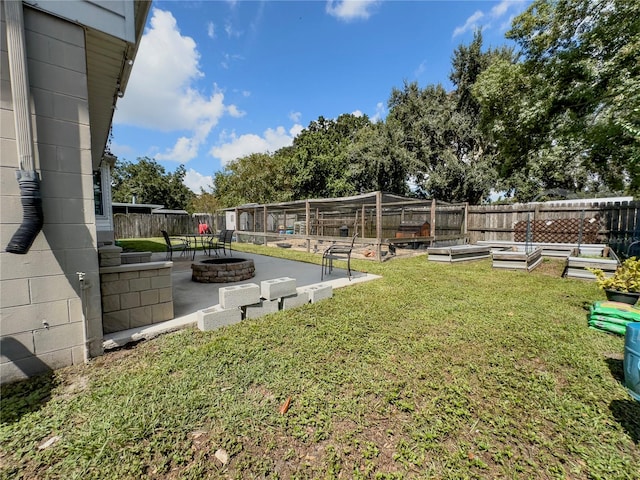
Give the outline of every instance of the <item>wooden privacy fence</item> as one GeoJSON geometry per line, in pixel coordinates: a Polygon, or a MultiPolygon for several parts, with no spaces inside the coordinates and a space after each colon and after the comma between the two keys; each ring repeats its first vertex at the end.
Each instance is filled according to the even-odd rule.
{"type": "Polygon", "coordinates": [[[113,215],[115,239],[161,237],[161,230],[165,230],[171,235],[178,235],[184,233],[196,233],[198,230],[198,225],[200,221],[208,224],[213,228],[218,230],[224,228],[224,216],[212,214],[197,214],[193,215],[177,214],[145,214],[131,213],[125,214],[117,213],[113,215]]]}
{"type": "Polygon", "coordinates": [[[566,204],[552,203],[533,203],[529,204],[468,206],[467,228],[470,244],[479,241],[525,241],[527,225],[531,236],[531,241],[554,243],[608,243],[618,252],[624,252],[630,243],[635,240],[640,240],[640,201],[606,203],[590,202],[566,204]]]}
{"type": "MultiPolygon", "coordinates": [[[[531,241],[545,243],[607,243],[618,253],[624,253],[631,242],[640,240],[640,201],[635,200],[630,202],[601,203],[586,201],[582,203],[538,203],[507,205],[490,205],[474,206],[439,204],[433,213],[431,205],[409,205],[392,209],[386,209],[379,217],[381,227],[378,231],[375,209],[356,206],[348,213],[310,213],[310,235],[338,237],[341,226],[349,226],[349,237],[357,230],[360,237],[392,239],[400,224],[407,221],[435,223],[435,230],[429,233],[437,243],[438,238],[456,237],[462,239],[467,237],[470,244],[480,241],[526,241],[528,230],[531,241]]],[[[116,238],[143,238],[160,236],[160,230],[166,230],[172,235],[196,231],[200,220],[217,230],[226,228],[224,213],[187,215],[171,214],[114,214],[114,229],[116,238]]],[[[263,213],[263,206],[235,210],[240,221],[237,230],[259,232],[278,232],[282,226],[293,229],[293,235],[304,235],[307,216],[303,212],[287,214],[269,207],[271,211],[263,213]]]]}

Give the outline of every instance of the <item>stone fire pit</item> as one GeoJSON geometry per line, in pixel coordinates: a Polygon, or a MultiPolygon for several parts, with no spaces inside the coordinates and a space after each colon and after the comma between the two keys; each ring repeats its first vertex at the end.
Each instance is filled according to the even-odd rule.
{"type": "Polygon", "coordinates": [[[229,283],[241,281],[255,277],[255,267],[252,259],[234,258],[214,258],[192,263],[191,267],[192,271],[192,281],[203,283],[229,283]]]}

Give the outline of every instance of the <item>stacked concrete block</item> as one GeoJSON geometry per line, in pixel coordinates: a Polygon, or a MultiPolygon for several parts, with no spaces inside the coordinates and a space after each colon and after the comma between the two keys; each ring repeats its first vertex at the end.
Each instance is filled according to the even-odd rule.
{"type": "Polygon", "coordinates": [[[313,303],[325,299],[332,298],[333,294],[331,285],[320,284],[312,285],[304,288],[303,290],[307,292],[309,295],[310,302],[313,303]]]}
{"type": "Polygon", "coordinates": [[[288,277],[283,277],[277,279],[262,281],[260,286],[252,283],[220,288],[219,293],[220,304],[198,312],[198,328],[203,331],[215,330],[221,327],[239,322],[243,319],[253,319],[282,310],[291,309],[332,297],[332,286],[322,284],[299,288],[296,288],[296,280],[288,277]]]}
{"type": "Polygon", "coordinates": [[[259,303],[260,299],[260,287],[256,284],[251,283],[242,285],[225,287],[219,289],[219,298],[221,307],[225,309],[229,309],[242,307],[259,303]]]}
{"type": "Polygon", "coordinates": [[[281,302],[281,309],[286,310],[302,306],[309,303],[310,299],[308,291],[303,288],[298,288],[295,295],[288,296],[282,297],[281,302]]]}
{"type": "Polygon", "coordinates": [[[201,331],[208,331],[215,330],[224,326],[239,323],[242,319],[242,311],[238,308],[232,308],[226,309],[219,305],[215,305],[211,307],[200,311],[199,310],[197,323],[198,327],[201,331]]]}
{"type": "Polygon", "coordinates": [[[279,299],[267,300],[269,299],[262,299],[257,303],[252,305],[248,305],[242,308],[244,318],[251,319],[258,318],[265,315],[279,311],[280,307],[280,303],[279,299]]]}
{"type": "Polygon", "coordinates": [[[276,279],[261,281],[261,297],[268,300],[273,300],[287,296],[296,295],[296,280],[289,277],[284,277],[276,279]]]}

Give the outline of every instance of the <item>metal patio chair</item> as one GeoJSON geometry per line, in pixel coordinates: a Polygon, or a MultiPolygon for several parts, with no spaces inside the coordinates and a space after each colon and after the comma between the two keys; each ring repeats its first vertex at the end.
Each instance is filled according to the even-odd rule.
{"type": "Polygon", "coordinates": [[[230,256],[232,256],[231,251],[231,243],[234,230],[221,230],[217,237],[211,238],[208,243],[205,244],[205,248],[208,250],[208,254],[211,255],[211,250],[215,251],[216,256],[218,256],[218,250],[222,250],[225,256],[228,249],[230,256]]]}
{"type": "Polygon", "coordinates": [[[350,282],[352,276],[351,272],[350,263],[351,256],[357,235],[357,233],[353,235],[350,245],[338,244],[334,242],[323,252],[321,264],[321,280],[322,282],[325,273],[331,273],[333,269],[333,260],[347,260],[347,265],[348,277],[350,282]]]}
{"type": "Polygon", "coordinates": [[[185,255],[189,246],[188,242],[183,239],[171,238],[166,230],[160,230],[163,236],[165,241],[167,253],[166,260],[172,260],[172,255],[174,251],[180,251],[181,255],[185,255]]]}

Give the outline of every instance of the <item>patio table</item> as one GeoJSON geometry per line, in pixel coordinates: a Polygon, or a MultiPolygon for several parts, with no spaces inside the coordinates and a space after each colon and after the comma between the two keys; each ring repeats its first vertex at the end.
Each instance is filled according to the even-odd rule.
{"type": "Polygon", "coordinates": [[[198,244],[199,242],[204,252],[205,248],[205,243],[211,240],[212,238],[217,236],[217,234],[209,233],[205,234],[193,233],[183,233],[176,236],[186,239],[188,245],[187,250],[192,252],[192,260],[194,260],[196,252],[198,249],[198,244]]]}

